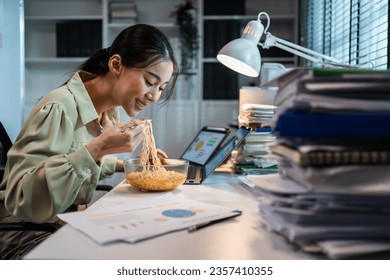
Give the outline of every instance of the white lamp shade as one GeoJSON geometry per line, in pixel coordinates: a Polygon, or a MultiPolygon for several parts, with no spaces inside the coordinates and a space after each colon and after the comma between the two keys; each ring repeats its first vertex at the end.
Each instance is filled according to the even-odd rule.
{"type": "Polygon", "coordinates": [[[257,77],[260,71],[261,59],[259,51],[256,43],[255,45],[252,41],[245,38],[240,38],[232,41],[225,45],[220,51],[217,56],[218,61],[235,71],[247,76],[253,77],[257,77]]]}

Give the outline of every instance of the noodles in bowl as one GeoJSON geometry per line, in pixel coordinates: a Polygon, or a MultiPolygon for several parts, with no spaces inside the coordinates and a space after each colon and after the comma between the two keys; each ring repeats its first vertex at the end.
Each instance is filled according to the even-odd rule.
{"type": "Polygon", "coordinates": [[[129,159],[124,161],[124,165],[127,182],[132,186],[138,189],[146,191],[169,191],[183,184],[187,176],[188,162],[183,160],[173,159],[165,159],[167,164],[162,165],[143,165],[140,158],[136,158],[134,159],[129,159]]]}
{"type": "Polygon", "coordinates": [[[188,162],[184,160],[174,159],[163,159],[163,162],[158,158],[153,133],[151,121],[147,119],[146,124],[145,136],[143,142],[143,146],[139,158],[124,160],[124,167],[126,176],[126,180],[131,186],[144,191],[169,191],[183,184],[187,176],[188,166],[188,162]]]}

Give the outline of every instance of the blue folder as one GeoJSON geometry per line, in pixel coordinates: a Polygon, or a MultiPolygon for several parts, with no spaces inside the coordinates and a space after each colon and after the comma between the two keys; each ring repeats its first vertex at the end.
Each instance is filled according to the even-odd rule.
{"type": "Polygon", "coordinates": [[[301,111],[290,109],[281,114],[278,118],[273,129],[273,134],[279,137],[323,138],[381,138],[390,137],[390,112],[360,113],[336,113],[332,114],[328,113],[319,113],[315,112],[301,111]]]}

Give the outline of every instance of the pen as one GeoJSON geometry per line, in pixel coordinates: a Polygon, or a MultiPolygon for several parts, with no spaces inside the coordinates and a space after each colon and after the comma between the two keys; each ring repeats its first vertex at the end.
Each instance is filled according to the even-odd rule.
{"type": "Polygon", "coordinates": [[[188,227],[188,232],[190,232],[190,233],[198,230],[199,229],[206,227],[211,224],[213,223],[210,222],[205,222],[197,225],[195,225],[188,227]]]}
{"type": "Polygon", "coordinates": [[[236,213],[235,214],[231,216],[223,218],[217,220],[204,222],[199,224],[188,227],[187,231],[190,233],[194,232],[198,230],[208,226],[225,220],[230,218],[235,217],[239,215],[241,215],[242,211],[238,210],[236,210],[232,212],[236,213]]]}

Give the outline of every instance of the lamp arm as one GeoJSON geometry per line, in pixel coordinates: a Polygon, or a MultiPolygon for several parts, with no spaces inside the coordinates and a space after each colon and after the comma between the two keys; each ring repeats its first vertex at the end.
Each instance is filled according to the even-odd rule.
{"type": "Polygon", "coordinates": [[[351,68],[352,66],[348,64],[344,64],[337,60],[331,57],[314,51],[295,44],[286,40],[277,37],[272,35],[271,33],[267,32],[265,41],[263,43],[259,42],[259,44],[262,48],[267,49],[274,46],[309,60],[322,65],[351,68]]]}
{"type": "Polygon", "coordinates": [[[274,46],[289,52],[304,58],[308,60],[313,61],[313,62],[323,64],[323,59],[317,58],[304,53],[300,51],[296,50],[284,45],[277,42],[276,42],[274,46]]]}

